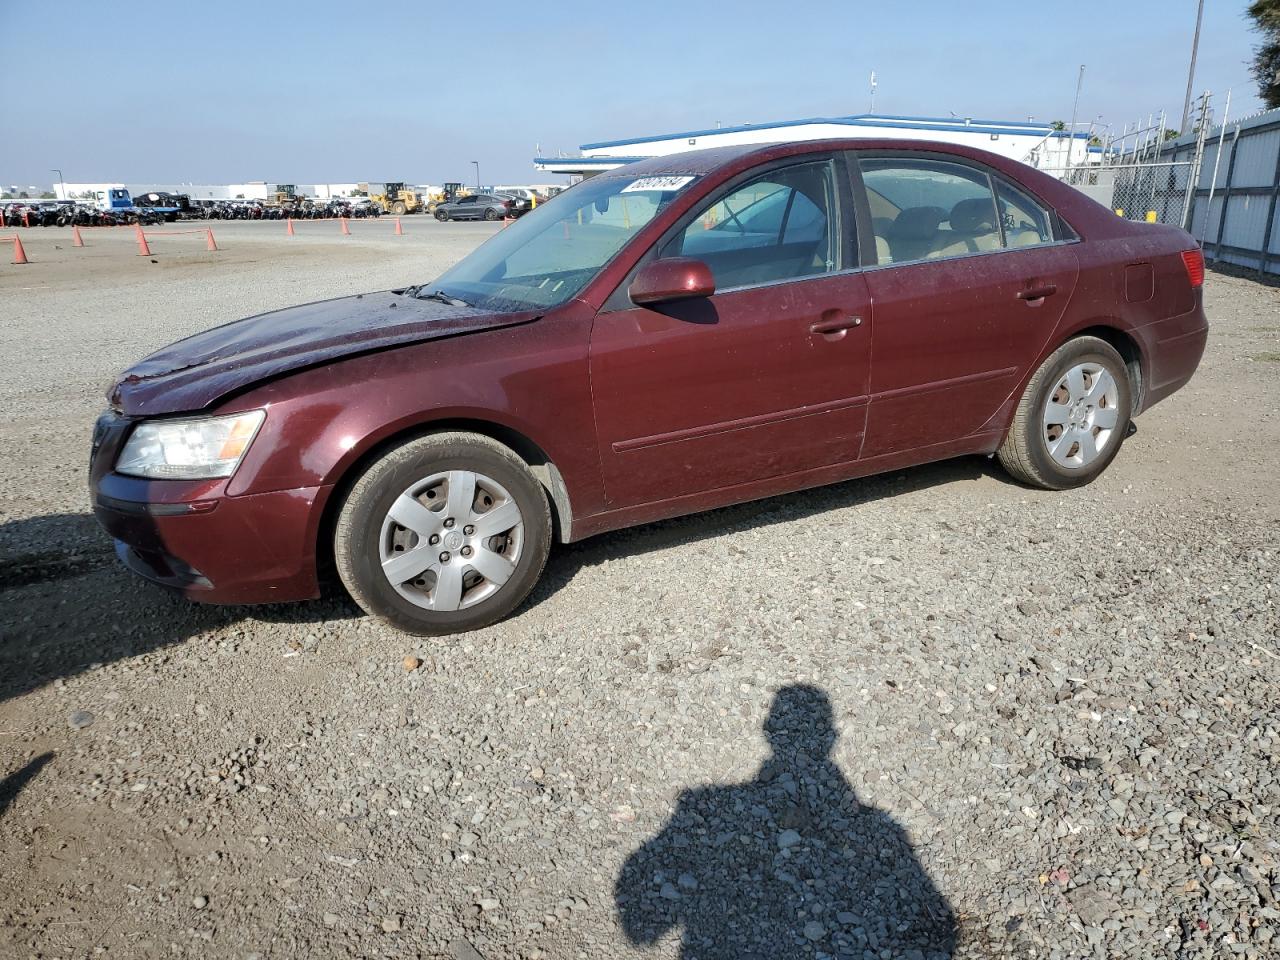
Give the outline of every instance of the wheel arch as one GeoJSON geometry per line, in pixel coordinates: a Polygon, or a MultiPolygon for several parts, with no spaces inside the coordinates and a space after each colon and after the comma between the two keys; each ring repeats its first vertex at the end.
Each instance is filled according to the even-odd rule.
{"type": "Polygon", "coordinates": [[[509,448],[526,464],[547,493],[551,509],[553,538],[562,543],[570,542],[573,535],[573,513],[568,488],[559,470],[540,445],[518,430],[492,421],[465,417],[454,417],[428,421],[408,426],[382,437],[342,469],[325,504],[317,531],[316,554],[317,569],[323,576],[333,572],[333,534],[338,515],[351,488],[370,465],[391,449],[418,438],[442,432],[467,432],[485,436],[509,448]]]}
{"type": "Polygon", "coordinates": [[[1106,342],[1118,352],[1125,363],[1130,380],[1132,415],[1136,416],[1142,410],[1147,378],[1147,360],[1139,343],[1117,320],[1100,319],[1073,332],[1054,347],[1054,351],[1071,340],[1085,336],[1093,336],[1106,342]]]}

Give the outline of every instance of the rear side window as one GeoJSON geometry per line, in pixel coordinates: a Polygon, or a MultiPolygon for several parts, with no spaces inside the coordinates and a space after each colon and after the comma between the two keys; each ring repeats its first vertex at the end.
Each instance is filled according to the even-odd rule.
{"type": "Polygon", "coordinates": [[[828,159],[777,169],[735,188],[699,211],[686,227],[664,246],[660,257],[686,256],[701,259],[710,266],[719,290],[819,275],[840,269],[839,217],[832,163],[828,159]]]}
{"type": "Polygon", "coordinates": [[[1005,237],[1005,246],[1011,248],[1030,246],[1053,242],[1052,220],[1048,212],[1024,192],[1002,181],[997,181],[996,192],[998,205],[1005,237]]]}
{"type": "Polygon", "coordinates": [[[871,214],[879,265],[967,255],[1001,249],[1003,242],[990,176],[967,165],[938,161],[895,158],[861,159],[860,166],[871,214]]]}

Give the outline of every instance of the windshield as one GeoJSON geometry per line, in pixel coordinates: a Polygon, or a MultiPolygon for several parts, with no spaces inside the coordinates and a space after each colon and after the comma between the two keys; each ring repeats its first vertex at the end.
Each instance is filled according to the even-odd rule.
{"type": "Polygon", "coordinates": [[[598,178],[577,184],[504,229],[434,282],[418,289],[418,296],[437,294],[480,308],[505,312],[545,309],[563,304],[576,295],[622,247],[657,215],[676,195],[696,178],[689,176],[632,178],[598,178]]]}

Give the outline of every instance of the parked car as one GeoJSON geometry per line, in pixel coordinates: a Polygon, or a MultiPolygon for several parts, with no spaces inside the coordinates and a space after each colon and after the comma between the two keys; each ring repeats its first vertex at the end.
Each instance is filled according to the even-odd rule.
{"type": "Polygon", "coordinates": [[[130,569],[200,600],[240,603],[314,598],[329,562],[362,608],[409,632],[435,634],[478,628],[513,612],[537,581],[551,546],[628,526],[961,455],[994,455],[1018,481],[1048,489],[1074,488],[1095,479],[1119,453],[1133,418],[1189,382],[1206,343],[1202,252],[1182,229],[1123,220],[1066,184],[1005,158],[953,144],[850,140],[732,147],[650,159],[593,177],[532,211],[430,283],[274,311],[197,334],[151,355],[121,377],[94,432],[90,486],[96,512],[130,569]]]}
{"type": "Polygon", "coordinates": [[[505,191],[497,191],[493,195],[502,200],[512,200],[511,204],[508,208],[509,216],[514,217],[519,217],[530,211],[533,207],[532,200],[518,194],[505,191]]]}
{"type": "Polygon", "coordinates": [[[497,220],[514,215],[515,202],[513,198],[484,193],[464,197],[437,205],[434,212],[436,219],[442,221],[471,219],[497,220]]]}

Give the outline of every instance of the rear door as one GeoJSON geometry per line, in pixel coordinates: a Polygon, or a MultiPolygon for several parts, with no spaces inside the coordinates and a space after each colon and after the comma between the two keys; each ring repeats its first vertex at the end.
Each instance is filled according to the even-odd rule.
{"type": "Polygon", "coordinates": [[[648,307],[632,304],[622,286],[593,323],[590,363],[606,496],[611,506],[621,507],[677,498],[858,458],[864,430],[871,339],[865,281],[855,267],[849,192],[841,158],[818,156],[738,177],[670,231],[646,257],[694,256],[710,264],[718,289],[713,297],[648,307]]]}
{"type": "Polygon", "coordinates": [[[863,188],[856,187],[862,218],[870,224],[866,255],[877,263],[865,273],[874,308],[875,341],[864,457],[918,450],[996,428],[989,421],[1021,383],[1061,319],[1076,284],[1078,266],[1072,243],[1063,237],[1054,215],[1025,192],[981,165],[939,155],[863,153],[858,160],[863,188]]]}

